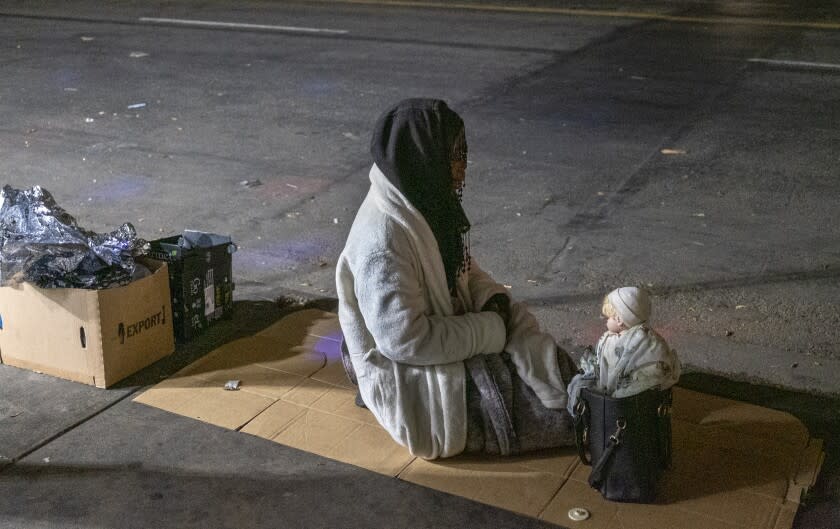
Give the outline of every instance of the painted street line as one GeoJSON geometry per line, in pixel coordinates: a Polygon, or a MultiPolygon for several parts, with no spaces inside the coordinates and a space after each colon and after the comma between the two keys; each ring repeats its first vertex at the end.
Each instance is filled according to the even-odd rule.
{"type": "Polygon", "coordinates": [[[772,65],[777,66],[794,67],[806,69],[821,69],[840,70],[840,64],[826,63],[800,61],[786,60],[779,60],[756,58],[749,58],[748,62],[772,65]]]}
{"type": "Polygon", "coordinates": [[[348,30],[291,26],[256,24],[198,20],[165,18],[142,17],[138,19],[140,22],[162,24],[214,28],[249,29],[307,33],[326,34],[349,34],[348,30]]]}
{"type": "MultiPolygon", "coordinates": [[[[398,7],[461,10],[531,14],[549,14],[567,16],[577,16],[625,19],[656,20],[681,23],[742,25],[832,30],[840,30],[840,22],[819,22],[776,20],[753,18],[710,16],[684,16],[653,12],[638,12],[630,11],[526,6],[486,5],[454,2],[448,3],[411,0],[328,0],[332,4],[365,5],[385,7],[398,7]]],[[[309,0],[315,3],[325,3],[326,0],[309,0]]]]}

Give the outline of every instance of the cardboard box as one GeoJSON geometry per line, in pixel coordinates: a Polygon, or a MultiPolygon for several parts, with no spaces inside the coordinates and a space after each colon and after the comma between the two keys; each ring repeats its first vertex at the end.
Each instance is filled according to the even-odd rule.
{"type": "Polygon", "coordinates": [[[5,364],[25,368],[103,388],[109,386],[174,351],[174,344],[167,264],[146,258],[142,262],[153,274],[124,286],[98,290],[76,289],[42,289],[26,283],[15,286],[0,287],[0,361],[5,364]]]}

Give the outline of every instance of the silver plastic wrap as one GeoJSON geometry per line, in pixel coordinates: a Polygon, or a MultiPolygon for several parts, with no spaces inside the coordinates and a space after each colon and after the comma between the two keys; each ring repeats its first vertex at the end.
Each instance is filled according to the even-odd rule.
{"type": "Polygon", "coordinates": [[[78,226],[76,220],[56,203],[51,194],[40,186],[19,190],[5,185],[0,196],[0,286],[26,281],[43,288],[79,288],[98,289],[127,284],[132,280],[136,267],[134,257],[148,252],[149,245],[145,240],[137,238],[135,228],[128,222],[111,233],[97,234],[78,226]]]}

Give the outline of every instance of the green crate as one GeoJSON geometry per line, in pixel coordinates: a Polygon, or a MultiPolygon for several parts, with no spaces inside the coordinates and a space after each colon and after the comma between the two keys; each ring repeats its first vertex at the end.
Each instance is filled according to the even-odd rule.
{"type": "Polygon", "coordinates": [[[188,230],[183,235],[163,238],[151,242],[150,256],[168,263],[174,329],[176,340],[180,342],[189,341],[209,326],[213,321],[230,316],[233,306],[233,291],[235,287],[232,275],[232,255],[237,249],[230,237],[215,234],[188,230]]]}

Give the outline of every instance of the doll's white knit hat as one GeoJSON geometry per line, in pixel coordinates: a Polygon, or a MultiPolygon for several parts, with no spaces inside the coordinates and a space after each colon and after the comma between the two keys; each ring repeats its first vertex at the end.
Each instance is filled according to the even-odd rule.
{"type": "Polygon", "coordinates": [[[609,293],[607,297],[609,302],[613,306],[623,323],[628,327],[632,327],[648,320],[650,314],[651,306],[649,297],[646,291],[635,287],[621,287],[609,293]]]}

